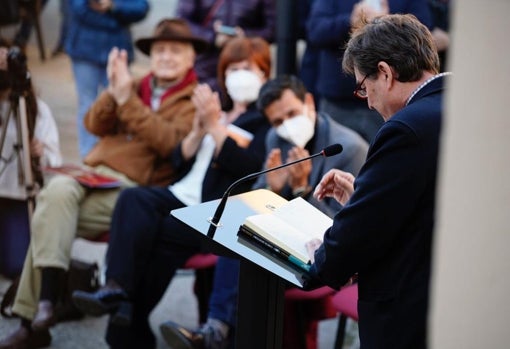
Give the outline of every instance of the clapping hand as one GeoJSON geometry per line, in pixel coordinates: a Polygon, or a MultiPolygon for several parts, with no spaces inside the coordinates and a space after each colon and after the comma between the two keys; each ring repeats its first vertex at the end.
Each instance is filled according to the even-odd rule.
{"type": "Polygon", "coordinates": [[[109,83],[108,90],[115,100],[118,105],[124,104],[129,98],[132,92],[133,79],[128,68],[128,56],[126,50],[120,50],[116,47],[111,50],[108,58],[107,73],[109,83]]]}
{"type": "Polygon", "coordinates": [[[194,90],[192,101],[196,109],[195,116],[199,121],[202,127],[208,132],[213,128],[219,124],[219,121],[222,114],[220,101],[218,93],[213,91],[207,84],[199,84],[194,90]]]}
{"type": "MultiPolygon", "coordinates": [[[[307,187],[308,185],[308,177],[311,172],[312,168],[312,160],[306,160],[293,165],[288,167],[290,177],[288,184],[293,190],[298,188],[307,187]]],[[[291,162],[297,160],[308,157],[310,154],[306,149],[298,147],[294,147],[288,151],[287,162],[291,162]]]]}
{"type": "MultiPolygon", "coordinates": [[[[271,190],[277,193],[281,192],[288,180],[289,176],[288,168],[283,168],[276,171],[268,172],[266,175],[266,181],[271,190]]],[[[266,159],[265,168],[273,168],[282,165],[281,152],[280,148],[275,148],[271,150],[266,159]]]]}

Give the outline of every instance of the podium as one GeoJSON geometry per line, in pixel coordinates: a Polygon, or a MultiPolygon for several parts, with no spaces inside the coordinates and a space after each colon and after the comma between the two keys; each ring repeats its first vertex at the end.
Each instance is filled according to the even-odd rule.
{"type": "Polygon", "coordinates": [[[236,348],[249,349],[280,349],[282,345],[284,295],[285,286],[289,283],[302,289],[306,281],[306,276],[300,271],[236,235],[246,216],[262,213],[268,213],[287,202],[288,201],[268,190],[260,189],[233,196],[229,198],[215,234],[212,239],[206,236],[210,225],[209,220],[213,215],[220,201],[216,200],[171,211],[171,215],[194,230],[202,235],[213,252],[223,256],[240,259],[240,272],[238,296],[238,312],[236,332],[236,348]]]}

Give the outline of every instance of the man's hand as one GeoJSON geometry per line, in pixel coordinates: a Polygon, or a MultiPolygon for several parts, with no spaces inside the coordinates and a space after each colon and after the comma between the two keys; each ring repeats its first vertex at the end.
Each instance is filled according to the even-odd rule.
{"type": "MultiPolygon", "coordinates": [[[[266,173],[266,181],[271,190],[279,194],[283,188],[288,181],[289,175],[288,168],[283,168],[279,170],[266,173]]],[[[265,168],[271,168],[276,167],[282,165],[281,152],[280,148],[273,148],[267,156],[265,164],[265,168]]]]}
{"type": "Polygon", "coordinates": [[[354,187],[353,185],[355,178],[352,174],[336,169],[332,169],[325,174],[317,186],[314,192],[314,197],[320,201],[327,197],[333,197],[338,202],[343,205],[348,201],[354,191],[354,187]]]}
{"type": "Polygon", "coordinates": [[[44,150],[44,143],[38,139],[37,138],[33,138],[30,144],[30,152],[33,157],[42,157],[44,150]]]}
{"type": "Polygon", "coordinates": [[[112,9],[113,7],[113,1],[111,0],[89,0],[89,5],[91,9],[97,12],[101,13],[105,13],[112,9]]]}
{"type": "Polygon", "coordinates": [[[120,50],[115,47],[110,52],[108,59],[107,70],[107,74],[109,81],[108,91],[113,97],[118,105],[124,104],[129,98],[132,92],[133,79],[128,68],[128,56],[126,50],[120,50]]]}
{"type": "MultiPolygon", "coordinates": [[[[311,172],[312,168],[312,160],[307,160],[288,167],[289,175],[288,185],[294,190],[298,188],[308,187],[308,177],[311,172]]],[[[297,147],[293,147],[288,153],[287,162],[291,162],[297,160],[307,157],[310,155],[306,149],[297,147]]]]}
{"type": "Polygon", "coordinates": [[[235,32],[236,32],[234,36],[225,34],[226,33],[222,33],[220,29],[223,23],[219,20],[216,20],[213,24],[213,28],[215,32],[215,47],[220,48],[224,47],[227,42],[234,37],[244,37],[245,35],[244,30],[240,27],[236,26],[235,28],[235,32]]]}
{"type": "Polygon", "coordinates": [[[311,262],[314,263],[314,259],[315,251],[322,245],[322,241],[318,239],[313,239],[305,244],[308,256],[311,262]]]}
{"type": "Polygon", "coordinates": [[[350,22],[351,20],[351,26],[356,26],[361,20],[363,18],[369,22],[373,19],[378,16],[385,15],[389,13],[389,6],[387,0],[380,0],[381,8],[380,10],[375,9],[374,7],[370,6],[370,4],[365,1],[361,1],[355,4],[351,13],[350,22]]]}

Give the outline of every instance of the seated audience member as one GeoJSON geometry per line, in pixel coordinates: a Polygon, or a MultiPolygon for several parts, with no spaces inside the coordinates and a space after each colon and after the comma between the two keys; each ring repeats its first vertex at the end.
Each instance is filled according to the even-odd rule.
{"type": "Polygon", "coordinates": [[[36,208],[31,223],[32,235],[13,309],[21,319],[21,327],[5,339],[0,342],[0,348],[38,348],[49,344],[51,340],[49,329],[55,322],[54,305],[58,295],[57,281],[69,265],[72,244],[76,236],[94,238],[110,228],[111,215],[119,194],[123,188],[139,185],[167,185],[176,178],[176,173],[169,160],[175,147],[191,130],[195,109],[191,99],[193,91],[197,84],[193,66],[195,55],[206,45],[201,39],[194,37],[184,21],[176,19],[164,19],[156,27],[153,37],[138,40],[136,44],[141,51],[150,55],[151,72],[133,87],[133,79],[128,70],[127,56],[125,51],[114,49],[110,53],[108,67],[109,85],[107,90],[102,93],[86,115],[85,123],[89,130],[100,137],[100,141],[85,158],[85,164],[93,167],[96,171],[117,178],[121,183],[120,188],[106,190],[85,188],[73,178],[61,175],[53,177],[39,194],[36,208]]]}
{"type": "MultiPolygon", "coordinates": [[[[201,239],[169,214],[171,210],[221,197],[229,185],[237,179],[262,168],[265,154],[265,137],[270,126],[266,118],[256,109],[255,102],[260,88],[269,76],[271,68],[269,43],[260,38],[235,38],[228,42],[220,54],[218,69],[219,82],[233,101],[233,109],[221,112],[220,96],[204,83],[194,90],[193,101],[197,110],[192,130],[177,147],[171,160],[175,169],[179,171],[180,179],[166,188],[148,186],[128,189],[121,193],[113,214],[107,258],[106,285],[95,293],[75,292],[73,296],[75,303],[83,312],[93,315],[111,314],[105,339],[112,348],[124,349],[154,348],[156,344],[155,337],[150,328],[148,317],[163,295],[176,270],[184,265],[189,257],[203,249],[201,239]]],[[[252,183],[239,187],[240,191],[249,189],[252,183]]]]}
{"type": "MultiPolygon", "coordinates": [[[[317,157],[261,176],[254,186],[256,188],[269,188],[289,200],[300,196],[327,214],[333,217],[342,207],[336,200],[327,199],[320,202],[311,195],[314,187],[318,184],[323,175],[331,169],[342,169],[356,175],[365,161],[368,145],[357,133],[335,122],[327,115],[316,111],[312,95],[308,93],[300,80],[292,76],[282,76],[268,82],[261,89],[257,104],[259,109],[264,113],[273,127],[267,135],[266,147],[268,151],[265,168],[270,168],[317,153],[329,145],[336,143],[342,144],[344,150],[341,154],[327,158],[317,157]]],[[[238,261],[220,256],[216,268],[213,292],[209,304],[209,313],[207,322],[197,330],[186,329],[172,322],[162,323],[161,328],[164,338],[171,347],[186,348],[202,348],[213,349],[226,347],[229,330],[236,325],[237,290],[239,269],[238,261]]]]}
{"type": "Polygon", "coordinates": [[[36,97],[33,86],[25,73],[28,68],[22,64],[26,59],[23,53],[11,47],[7,40],[0,37],[0,135],[0,146],[2,150],[0,160],[0,273],[13,278],[21,272],[23,257],[29,244],[29,219],[28,200],[33,200],[38,188],[42,183],[41,166],[57,166],[61,164],[58,129],[50,109],[46,103],[36,97]],[[25,169],[23,164],[24,156],[19,151],[18,145],[23,144],[18,133],[18,118],[26,111],[29,140],[29,150],[32,168],[25,169]],[[31,174],[35,186],[32,190],[26,186],[32,185],[25,180],[25,174],[31,174]],[[23,111],[18,103],[20,95],[25,95],[26,106],[23,111]],[[13,62],[14,67],[9,67],[8,54],[13,62]]]}

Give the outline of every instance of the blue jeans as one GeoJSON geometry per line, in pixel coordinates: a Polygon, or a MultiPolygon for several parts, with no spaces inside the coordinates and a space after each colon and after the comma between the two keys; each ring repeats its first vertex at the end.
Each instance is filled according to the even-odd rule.
{"type": "Polygon", "coordinates": [[[216,265],[213,289],[209,302],[209,311],[208,318],[216,319],[228,324],[231,328],[236,326],[238,287],[239,272],[240,264],[239,260],[229,258],[220,256],[216,265]]]}
{"type": "Polygon", "coordinates": [[[78,114],[77,118],[78,138],[78,142],[79,154],[82,159],[87,155],[97,142],[98,138],[87,131],[84,125],[84,118],[88,110],[96,99],[101,90],[107,86],[108,82],[105,65],[100,65],[82,60],[72,59],[72,65],[78,99],[78,114]]]}

